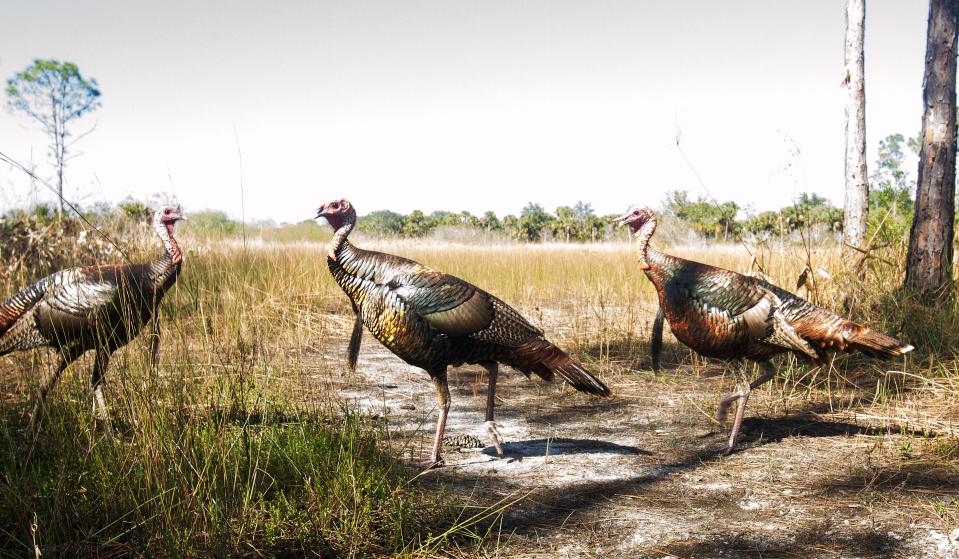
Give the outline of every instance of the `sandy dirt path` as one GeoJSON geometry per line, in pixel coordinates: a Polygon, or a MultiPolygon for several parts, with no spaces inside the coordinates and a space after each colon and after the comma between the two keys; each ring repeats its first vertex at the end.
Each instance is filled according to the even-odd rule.
{"type": "MultiPolygon", "coordinates": [[[[450,437],[476,436],[485,448],[445,450],[446,467],[425,474],[483,503],[523,496],[503,515],[503,538],[494,555],[502,557],[776,557],[845,558],[888,557],[959,558],[959,528],[943,520],[942,507],[959,506],[959,473],[931,469],[909,459],[908,450],[937,441],[895,428],[836,418],[823,403],[784,407],[773,389],[753,392],[738,452],[727,458],[718,454],[728,432],[708,419],[720,395],[732,387],[733,376],[698,376],[683,368],[656,376],[646,370],[617,375],[614,398],[600,400],[577,394],[559,382],[545,383],[503,367],[497,392],[497,422],[505,441],[506,459],[497,459],[483,429],[486,384],[481,367],[466,367],[450,371],[452,403],[447,432],[450,437]]],[[[406,365],[366,336],[356,376],[336,378],[338,396],[357,409],[386,416],[397,435],[396,453],[411,461],[427,458],[437,409],[432,385],[424,372],[406,365]]],[[[345,349],[334,345],[322,354],[322,360],[340,364],[345,349]]]]}

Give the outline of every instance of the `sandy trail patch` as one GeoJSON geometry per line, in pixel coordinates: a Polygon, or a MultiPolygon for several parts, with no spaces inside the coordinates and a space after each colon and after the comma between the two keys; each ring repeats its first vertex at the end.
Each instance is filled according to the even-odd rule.
{"type": "MultiPolygon", "coordinates": [[[[497,392],[496,420],[505,442],[506,459],[497,459],[483,427],[487,384],[481,367],[465,367],[449,371],[452,405],[446,435],[475,435],[486,447],[478,449],[445,448],[446,467],[425,474],[487,504],[505,497],[525,497],[507,511],[503,520],[505,537],[496,554],[505,557],[762,557],[858,558],[886,557],[959,558],[959,532],[936,516],[937,503],[959,502],[959,475],[915,470],[899,457],[903,446],[916,443],[915,434],[848,421],[823,420],[814,401],[805,409],[784,409],[769,390],[758,390],[750,401],[738,452],[726,458],[717,453],[728,433],[705,416],[714,411],[719,397],[732,386],[731,378],[700,378],[683,370],[665,380],[642,370],[621,376],[612,385],[615,396],[606,400],[579,395],[559,382],[545,383],[502,367],[497,392]]],[[[405,459],[425,460],[431,443],[437,408],[433,387],[426,373],[401,361],[366,336],[356,375],[336,377],[336,393],[355,408],[386,416],[398,437],[397,452],[405,459]]],[[[323,355],[337,371],[345,353],[345,342],[323,355]]]]}

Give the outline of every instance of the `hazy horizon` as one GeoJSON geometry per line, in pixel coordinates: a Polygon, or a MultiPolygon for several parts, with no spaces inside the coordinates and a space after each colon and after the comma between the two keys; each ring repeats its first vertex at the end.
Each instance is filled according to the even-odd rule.
{"type": "MultiPolygon", "coordinates": [[[[144,5],[110,1],[91,7],[63,1],[13,1],[0,25],[6,43],[0,51],[0,78],[7,79],[39,57],[75,61],[85,76],[99,80],[103,106],[73,130],[96,124],[96,130],[78,144],[68,170],[67,197],[82,204],[170,192],[189,210],[219,209],[240,217],[238,138],[247,218],[291,223],[309,218],[317,204],[339,197],[349,197],[362,215],[378,209],[516,213],[531,200],[550,211],[583,199],[601,214],[620,212],[632,204],[658,205],[668,190],[685,189],[694,197],[707,195],[676,148],[676,138],[715,198],[762,210],[780,208],[803,192],[815,192],[842,206],[844,173],[843,3],[820,1],[799,4],[614,2],[445,3],[333,2],[226,2],[144,5]],[[44,20],[42,36],[28,22],[44,20]]],[[[879,139],[893,133],[919,133],[927,6],[922,2],[869,1],[866,24],[867,161],[873,166],[879,139]]],[[[46,140],[23,115],[0,110],[0,150],[23,163],[46,161],[46,140]]],[[[0,210],[30,201],[29,178],[3,164],[0,168],[0,210]]],[[[37,172],[48,179],[52,168],[42,163],[37,172]]]]}

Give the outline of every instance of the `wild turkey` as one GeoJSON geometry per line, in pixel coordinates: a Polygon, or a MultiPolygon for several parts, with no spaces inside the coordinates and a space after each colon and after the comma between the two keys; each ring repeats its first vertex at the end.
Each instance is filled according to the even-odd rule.
{"type": "Polygon", "coordinates": [[[328,252],[328,267],[335,280],[350,298],[356,317],[349,345],[347,364],[350,370],[354,370],[364,326],[387,348],[406,362],[425,370],[433,380],[440,408],[430,466],[442,465],[440,452],[449,406],[447,367],[480,363],[489,373],[486,413],[486,429],[498,455],[503,456],[501,440],[494,422],[493,410],[499,362],[549,381],[557,374],[579,391],[604,396],[611,394],[606,386],[560,349],[544,338],[543,333],[512,308],[494,296],[465,281],[397,256],[355,248],[347,239],[356,222],[356,212],[348,200],[338,200],[320,206],[316,218],[324,217],[335,230],[328,252]]]}
{"type": "Polygon", "coordinates": [[[30,430],[34,429],[46,397],[64,370],[75,360],[91,348],[96,351],[91,380],[94,394],[94,409],[109,428],[108,418],[102,395],[103,378],[112,353],[132,340],[146,323],[152,321],[155,335],[151,340],[151,355],[155,365],[160,336],[157,308],[164,295],[176,280],[182,264],[182,254],[173,233],[175,223],[183,218],[178,208],[166,207],[155,212],[151,225],[163,243],[166,251],[150,263],[92,266],[62,270],[44,278],[15,294],[0,305],[0,355],[43,346],[53,347],[60,352],[59,366],[41,386],[30,419],[30,430]]]}
{"type": "MultiPolygon", "coordinates": [[[[648,246],[657,224],[655,214],[648,208],[631,210],[620,222],[630,227],[637,241],[638,262],[656,289],[663,313],[677,339],[704,356],[725,359],[746,359],[765,364],[763,374],[751,384],[744,370],[741,389],[720,400],[717,418],[724,422],[729,404],[740,400],[725,454],[732,452],[741,425],[746,404],[751,390],[771,379],[774,373],[765,361],[778,354],[789,352],[821,365],[831,352],[859,351],[873,357],[896,357],[911,351],[913,346],[840,317],[768,282],[723,269],[661,253],[648,246]]],[[[655,331],[653,347],[658,351],[655,331]]]]}

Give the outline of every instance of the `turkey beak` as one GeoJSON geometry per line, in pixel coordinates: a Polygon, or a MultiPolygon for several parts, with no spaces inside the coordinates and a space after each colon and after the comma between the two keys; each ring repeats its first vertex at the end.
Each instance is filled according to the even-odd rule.
{"type": "Polygon", "coordinates": [[[613,223],[618,223],[618,226],[623,226],[628,225],[631,215],[632,214],[628,213],[627,214],[620,218],[615,219],[614,218],[613,223]]]}
{"type": "Polygon", "coordinates": [[[318,219],[326,216],[324,214],[325,208],[325,204],[319,207],[315,216],[313,219],[318,219]]]}

